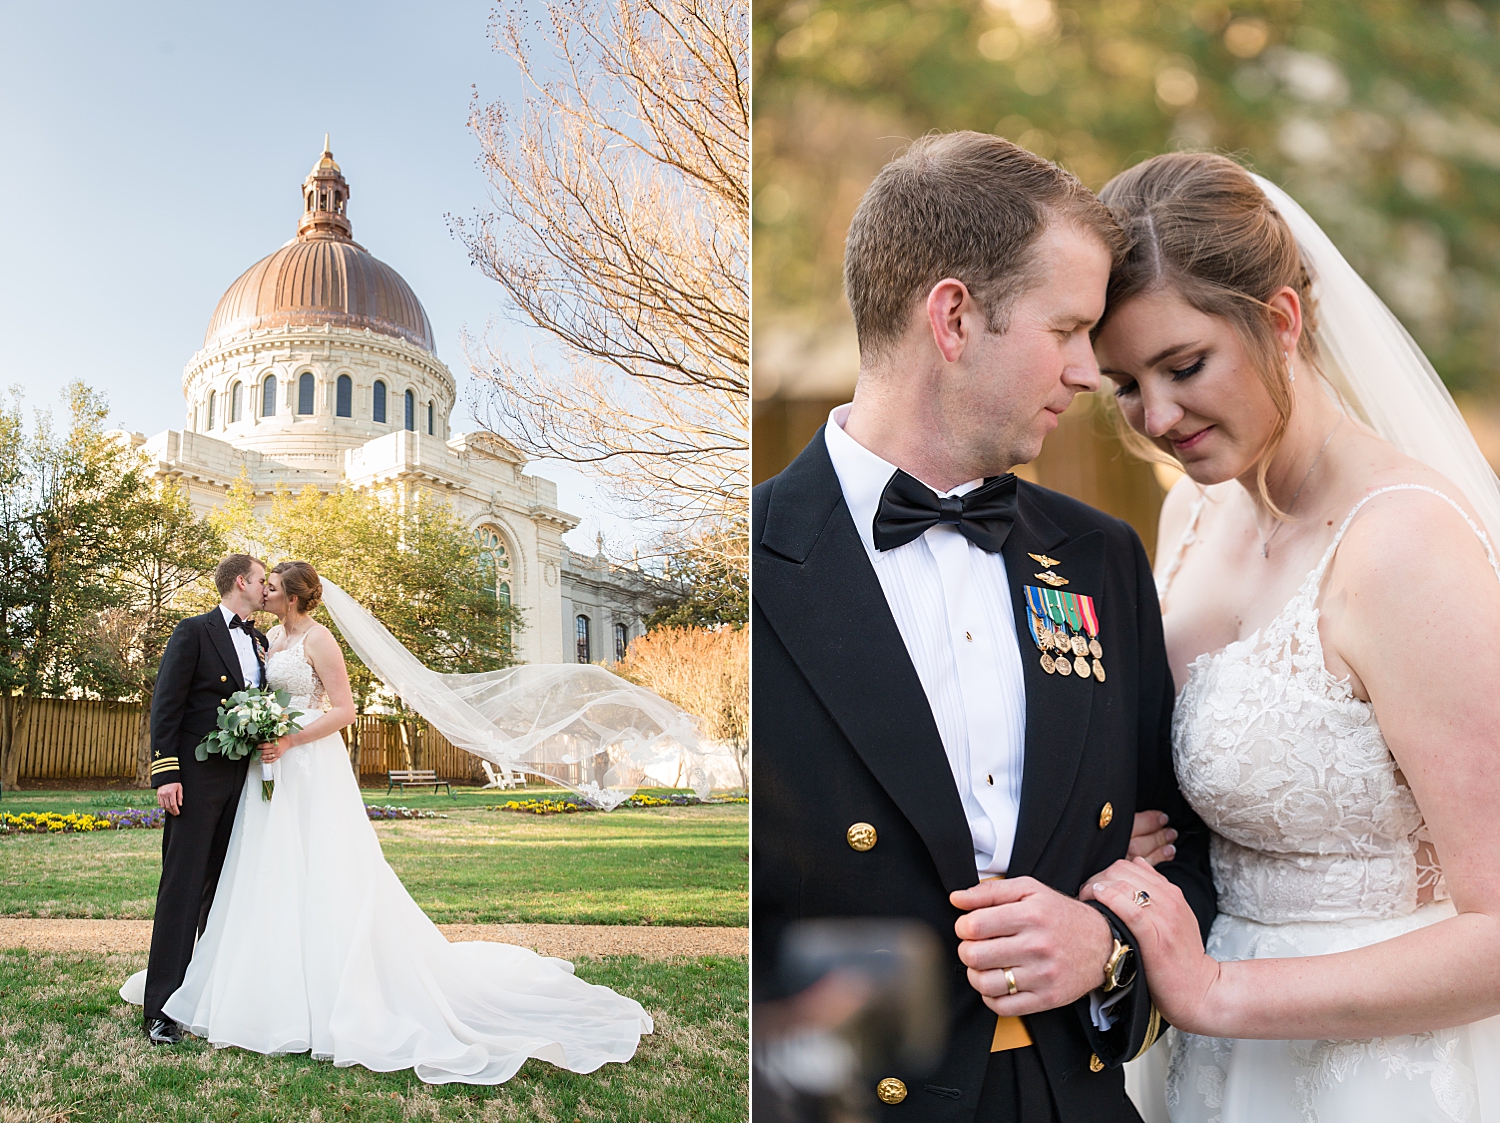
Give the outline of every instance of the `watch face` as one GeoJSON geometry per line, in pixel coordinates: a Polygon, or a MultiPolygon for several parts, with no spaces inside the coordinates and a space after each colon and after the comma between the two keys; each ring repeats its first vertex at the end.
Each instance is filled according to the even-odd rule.
{"type": "Polygon", "coordinates": [[[1116,988],[1128,985],[1135,978],[1136,968],[1133,949],[1124,947],[1114,965],[1112,977],[1116,988]]]}

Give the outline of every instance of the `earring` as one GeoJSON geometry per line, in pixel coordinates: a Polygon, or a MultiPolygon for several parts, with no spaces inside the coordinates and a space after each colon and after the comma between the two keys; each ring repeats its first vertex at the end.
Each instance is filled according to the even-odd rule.
{"type": "Polygon", "coordinates": [[[1289,352],[1284,351],[1284,356],[1287,366],[1289,382],[1295,382],[1295,374],[1290,357],[1289,352]]]}

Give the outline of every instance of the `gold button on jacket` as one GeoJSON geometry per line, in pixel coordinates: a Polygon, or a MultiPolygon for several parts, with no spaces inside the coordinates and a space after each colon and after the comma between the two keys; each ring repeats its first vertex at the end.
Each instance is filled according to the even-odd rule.
{"type": "Polygon", "coordinates": [[[1104,1070],[1104,1064],[1096,1054],[1091,1054],[1089,1062],[1089,1068],[1091,1072],[1098,1073],[1104,1070]]]}
{"type": "Polygon", "coordinates": [[[906,1085],[899,1079],[890,1077],[881,1080],[876,1087],[877,1097],[884,1103],[892,1105],[902,1102],[908,1094],[906,1085]]]}
{"type": "Polygon", "coordinates": [[[1108,827],[1112,821],[1114,813],[1111,802],[1106,802],[1101,809],[1098,822],[1100,830],[1108,827]]]}
{"type": "Polygon", "coordinates": [[[876,845],[877,839],[877,832],[871,824],[863,822],[857,822],[850,826],[846,833],[846,839],[851,848],[860,852],[868,851],[876,845]]]}
{"type": "Polygon", "coordinates": [[[220,678],[221,683],[227,682],[227,675],[221,675],[220,678]]]}

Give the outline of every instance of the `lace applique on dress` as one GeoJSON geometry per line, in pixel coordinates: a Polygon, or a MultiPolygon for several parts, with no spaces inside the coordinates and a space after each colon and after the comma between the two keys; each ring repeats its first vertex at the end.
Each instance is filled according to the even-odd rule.
{"type": "MultiPolygon", "coordinates": [[[[1420,906],[1449,897],[1418,803],[1384,741],[1373,707],[1327,671],[1319,631],[1321,581],[1354,516],[1375,497],[1396,490],[1428,491],[1458,510],[1478,536],[1499,579],[1500,565],[1485,534],[1453,500],[1432,488],[1413,484],[1382,488],[1363,498],[1347,516],[1324,555],[1280,613],[1256,633],[1191,662],[1173,717],[1174,760],[1183,795],[1212,830],[1211,861],[1221,914],[1208,943],[1208,953],[1231,959],[1324,953],[1356,947],[1408,931],[1420,906]]],[[[1466,1119],[1473,1107],[1473,1077],[1456,1053],[1459,1030],[1369,1041],[1285,1043],[1297,1072],[1297,1112],[1310,1123],[1318,1118],[1314,1100],[1367,1065],[1383,1066],[1385,1073],[1430,1080],[1433,1100],[1452,1119],[1466,1119]]],[[[1167,1103],[1195,1102],[1192,1118],[1217,1119],[1235,1043],[1175,1034],[1167,1103]]],[[[1164,587],[1175,573],[1179,558],[1163,574],[1164,587]]]]}
{"type": "MultiPolygon", "coordinates": [[[[323,711],[329,708],[328,698],[322,682],[303,651],[307,633],[305,632],[289,646],[279,651],[272,651],[266,658],[266,681],[272,690],[286,690],[291,696],[292,708],[304,711],[323,711]]],[[[273,648],[284,633],[283,626],[277,625],[269,632],[267,637],[273,648]]]]}

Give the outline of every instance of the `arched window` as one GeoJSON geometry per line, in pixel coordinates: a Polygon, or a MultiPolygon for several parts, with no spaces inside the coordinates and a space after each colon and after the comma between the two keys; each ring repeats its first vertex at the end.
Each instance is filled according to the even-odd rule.
{"type": "Polygon", "coordinates": [[[270,417],[275,415],[276,411],[277,380],[274,375],[268,375],[263,384],[261,416],[270,417]]]}
{"type": "Polygon", "coordinates": [[[493,588],[498,601],[505,606],[512,604],[512,564],[504,541],[494,526],[484,525],[475,530],[474,534],[481,553],[481,564],[488,586],[493,588]]]}
{"type": "Polygon", "coordinates": [[[208,395],[207,414],[207,430],[213,430],[215,423],[216,401],[216,393],[211,390],[208,395]]]}
{"type": "Polygon", "coordinates": [[[589,620],[587,616],[580,614],[575,618],[576,654],[577,663],[586,664],[591,663],[590,652],[589,629],[589,620]]]}
{"type": "Polygon", "coordinates": [[[416,431],[416,400],[413,391],[407,390],[404,396],[404,427],[409,431],[416,431]]]}
{"type": "Polygon", "coordinates": [[[615,658],[617,662],[625,658],[628,648],[628,625],[617,622],[614,626],[615,638],[615,658]]]}
{"type": "Polygon", "coordinates": [[[372,418],[375,423],[385,424],[387,420],[387,388],[385,382],[377,380],[374,385],[373,392],[373,409],[372,418]]]}
{"type": "Polygon", "coordinates": [[[242,383],[237,381],[232,385],[231,394],[230,415],[229,420],[234,423],[238,423],[241,419],[242,389],[242,383]]]}
{"type": "Polygon", "coordinates": [[[305,372],[300,375],[298,383],[298,407],[297,411],[299,415],[311,415],[314,411],[314,403],[315,381],[312,372],[305,372]]]}
{"type": "Polygon", "coordinates": [[[336,416],[345,418],[352,417],[352,379],[347,375],[340,375],[337,380],[336,389],[336,416]]]}
{"type": "Polygon", "coordinates": [[[432,402],[427,403],[427,435],[435,435],[434,414],[434,407],[432,402]]]}

